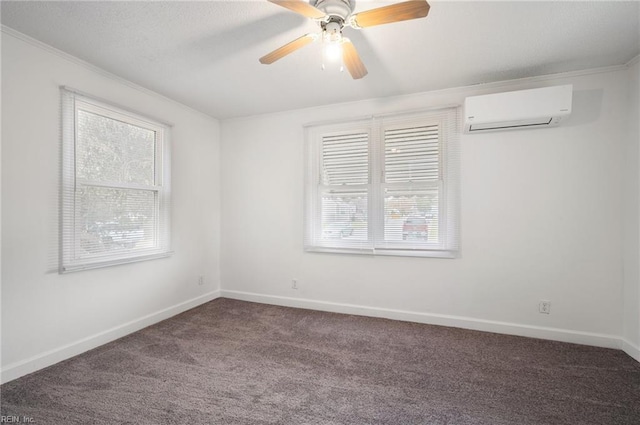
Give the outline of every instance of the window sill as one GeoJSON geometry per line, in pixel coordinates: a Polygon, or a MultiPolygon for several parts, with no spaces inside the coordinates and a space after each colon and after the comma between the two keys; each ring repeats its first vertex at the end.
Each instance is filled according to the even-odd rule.
{"type": "Polygon", "coordinates": [[[369,255],[372,256],[393,256],[414,257],[451,259],[460,258],[459,251],[449,250],[427,250],[387,249],[365,249],[343,248],[317,247],[305,247],[306,252],[328,253],[341,254],[369,255]]]}
{"type": "Polygon", "coordinates": [[[169,257],[173,255],[173,251],[159,253],[125,258],[114,259],[92,262],[90,263],[72,264],[60,267],[59,272],[61,274],[93,269],[113,266],[117,265],[126,264],[169,257]]]}

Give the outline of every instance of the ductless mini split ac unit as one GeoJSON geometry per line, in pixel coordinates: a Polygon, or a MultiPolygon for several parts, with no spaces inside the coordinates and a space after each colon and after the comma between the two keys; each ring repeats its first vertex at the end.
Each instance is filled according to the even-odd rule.
{"type": "Polygon", "coordinates": [[[465,133],[479,133],[491,131],[549,127],[556,126],[571,114],[573,85],[558,86],[477,96],[465,98],[465,118],[464,129],[465,133]]]}

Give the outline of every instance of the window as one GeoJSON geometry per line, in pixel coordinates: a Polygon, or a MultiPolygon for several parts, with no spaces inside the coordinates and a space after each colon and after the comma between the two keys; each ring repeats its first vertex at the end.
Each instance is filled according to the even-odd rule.
{"type": "Polygon", "coordinates": [[[345,123],[310,125],[306,129],[305,234],[305,250],[312,251],[441,257],[457,257],[459,236],[458,225],[458,134],[457,109],[450,108],[430,112],[376,117],[345,123]]]}
{"type": "Polygon", "coordinates": [[[62,89],[62,139],[61,244],[60,273],[162,257],[170,254],[169,245],[169,131],[166,125],[66,89],[62,89]]]}

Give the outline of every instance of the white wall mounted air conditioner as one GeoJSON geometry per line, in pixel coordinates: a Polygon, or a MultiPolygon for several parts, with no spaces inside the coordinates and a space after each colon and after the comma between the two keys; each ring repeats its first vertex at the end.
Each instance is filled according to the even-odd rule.
{"type": "Polygon", "coordinates": [[[465,133],[479,133],[491,131],[533,128],[543,128],[556,126],[571,114],[573,85],[558,86],[469,97],[465,99],[465,115],[464,129],[465,133]]]}

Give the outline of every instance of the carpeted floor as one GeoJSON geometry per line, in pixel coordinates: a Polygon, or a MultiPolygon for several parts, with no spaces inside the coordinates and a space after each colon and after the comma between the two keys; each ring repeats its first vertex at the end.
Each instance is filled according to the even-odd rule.
{"type": "Polygon", "coordinates": [[[621,351],[450,328],[265,305],[225,299],[218,299],[141,331],[61,363],[1,386],[1,414],[27,416],[37,425],[106,424],[351,424],[525,425],[562,424],[581,425],[640,424],[640,365],[621,351]]]}

